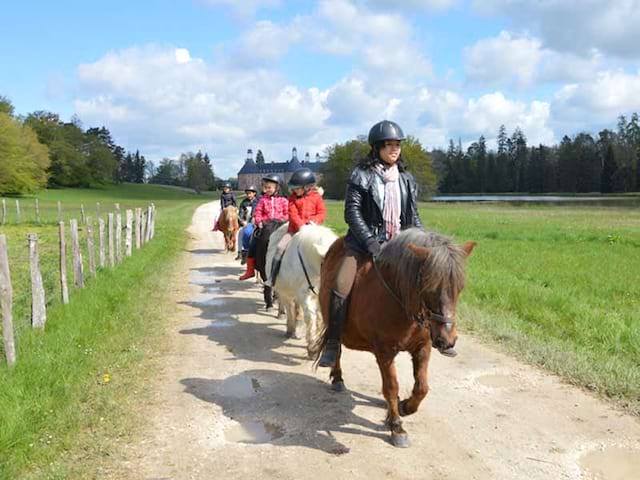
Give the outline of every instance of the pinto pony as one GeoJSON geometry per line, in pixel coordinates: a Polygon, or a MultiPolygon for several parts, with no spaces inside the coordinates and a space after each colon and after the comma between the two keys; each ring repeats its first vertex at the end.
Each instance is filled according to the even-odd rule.
{"type": "MultiPolygon", "coordinates": [[[[320,310],[318,300],[318,294],[320,283],[320,274],[322,263],[327,252],[333,243],[338,237],[331,229],[318,225],[305,225],[293,236],[282,258],[282,266],[274,288],[278,296],[279,302],[285,305],[287,316],[287,337],[294,337],[296,333],[296,326],[298,317],[296,305],[301,307],[306,328],[306,337],[309,356],[313,354],[312,348],[317,336],[317,332],[320,325],[320,310]]],[[[270,271],[272,262],[276,252],[279,239],[287,232],[287,226],[282,226],[273,234],[268,248],[266,260],[266,270],[270,271]]]]}
{"type": "Polygon", "coordinates": [[[233,206],[228,206],[222,210],[218,222],[218,229],[223,233],[225,240],[225,247],[227,252],[235,252],[237,235],[239,229],[238,214],[238,209],[233,206]]]}
{"type": "MultiPolygon", "coordinates": [[[[383,394],[387,403],[387,424],[391,432],[391,443],[397,447],[408,447],[408,436],[399,417],[415,413],[428,392],[427,373],[432,346],[442,351],[453,347],[456,341],[456,305],[464,284],[464,262],[474,247],[476,242],[468,242],[461,246],[456,245],[448,238],[439,234],[410,228],[402,232],[384,246],[375,262],[368,258],[359,260],[357,275],[348,302],[346,319],[341,339],[343,345],[351,349],[373,352],[381,372],[383,394]],[[394,360],[399,351],[407,351],[411,354],[415,381],[411,396],[401,401],[394,360]]],[[[335,285],[339,266],[345,254],[345,244],[342,238],[333,244],[325,258],[321,273],[320,303],[326,329],[315,345],[314,353],[317,360],[326,344],[331,290],[335,285]]],[[[345,390],[339,358],[331,372],[332,388],[337,391],[345,390]]]]}

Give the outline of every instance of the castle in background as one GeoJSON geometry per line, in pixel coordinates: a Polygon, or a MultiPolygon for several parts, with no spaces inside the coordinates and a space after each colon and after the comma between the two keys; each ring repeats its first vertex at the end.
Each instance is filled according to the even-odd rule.
{"type": "Polygon", "coordinates": [[[310,161],[309,153],[307,152],[303,161],[299,161],[297,154],[297,150],[294,146],[292,150],[292,155],[290,160],[283,162],[265,162],[261,155],[254,162],[252,149],[248,149],[247,153],[247,157],[243,166],[238,173],[238,189],[243,190],[252,185],[260,189],[261,179],[266,174],[279,174],[283,180],[285,186],[295,170],[304,167],[311,169],[315,174],[319,184],[322,176],[320,172],[321,167],[324,163],[317,152],[314,163],[310,161]]]}

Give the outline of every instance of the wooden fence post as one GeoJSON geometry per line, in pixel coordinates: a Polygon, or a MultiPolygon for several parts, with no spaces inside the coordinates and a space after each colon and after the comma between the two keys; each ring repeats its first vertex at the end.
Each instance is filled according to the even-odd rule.
{"type": "Polygon", "coordinates": [[[94,237],[92,221],[91,217],[87,217],[86,220],[87,224],[86,227],[88,255],[89,271],[93,278],[96,278],[96,267],[95,256],[94,237]]]}
{"type": "Polygon", "coordinates": [[[99,264],[101,268],[105,267],[106,260],[105,251],[105,223],[103,219],[99,217],[98,221],[99,225],[99,264]]]}
{"type": "Polygon", "coordinates": [[[125,238],[125,254],[128,258],[132,255],[132,238],[133,216],[133,211],[127,208],[126,213],[125,238]]]}
{"type": "Polygon", "coordinates": [[[7,214],[6,199],[3,198],[2,201],[2,223],[0,224],[4,225],[6,224],[7,214]]]}
{"type": "Polygon", "coordinates": [[[147,220],[146,230],[145,243],[148,243],[150,239],[151,230],[152,214],[152,207],[150,204],[147,208],[147,215],[146,222],[147,220]]]}
{"type": "Polygon", "coordinates": [[[96,218],[100,219],[100,202],[96,202],[96,218]]]}
{"type": "Polygon", "coordinates": [[[108,217],[108,246],[109,266],[114,268],[115,264],[114,238],[114,214],[109,212],[108,217]]]}
{"type": "Polygon", "coordinates": [[[79,236],[78,231],[78,223],[76,219],[70,220],[72,245],[73,259],[74,275],[75,285],[80,288],[84,288],[83,267],[82,256],[80,248],[79,236]]]}
{"type": "Polygon", "coordinates": [[[58,216],[58,220],[59,222],[63,221],[62,205],[60,201],[57,201],[58,216]]]}
{"type": "Polygon", "coordinates": [[[41,224],[40,210],[39,207],[39,201],[36,197],[35,202],[35,216],[36,222],[37,224],[41,224]]]}
{"type": "Polygon", "coordinates": [[[136,242],[135,243],[136,249],[140,249],[141,245],[141,208],[136,208],[135,211],[135,238],[136,242]]]}
{"type": "Polygon", "coordinates": [[[85,225],[86,224],[86,220],[84,208],[83,204],[82,203],[80,207],[81,221],[81,225],[85,225]]]}
{"type": "Polygon", "coordinates": [[[14,364],[16,360],[16,355],[12,314],[12,289],[7,247],[6,236],[0,234],[0,307],[3,319],[3,337],[5,354],[7,362],[10,366],[14,364]]]}
{"type": "Polygon", "coordinates": [[[18,224],[21,223],[21,218],[20,205],[19,200],[16,199],[16,221],[18,224]]]}
{"type": "Polygon", "coordinates": [[[155,204],[153,204],[152,202],[151,206],[152,210],[152,214],[150,228],[150,235],[149,233],[150,240],[154,238],[155,232],[156,209],[155,204]]]}
{"type": "Polygon", "coordinates": [[[65,233],[65,226],[64,222],[59,222],[59,226],[60,266],[60,274],[61,290],[62,300],[63,304],[69,304],[69,294],[67,278],[66,244],[65,233]]]}
{"type": "Polygon", "coordinates": [[[143,211],[142,215],[141,224],[141,245],[143,246],[146,242],[147,219],[147,212],[143,211]]]}
{"type": "Polygon", "coordinates": [[[122,260],[122,217],[119,209],[116,214],[116,229],[115,233],[116,243],[116,262],[121,264],[122,260]]]}
{"type": "Polygon", "coordinates": [[[44,329],[46,321],[46,312],[45,295],[42,277],[40,270],[38,252],[38,240],[36,234],[28,234],[30,266],[32,298],[32,309],[31,313],[32,327],[44,329]]]}

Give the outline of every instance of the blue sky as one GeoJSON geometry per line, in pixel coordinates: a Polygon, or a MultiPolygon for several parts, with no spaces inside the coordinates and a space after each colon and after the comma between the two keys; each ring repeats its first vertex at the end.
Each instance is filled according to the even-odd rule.
{"type": "Polygon", "coordinates": [[[0,46],[0,94],[9,97],[19,114],[51,109],[66,119],[77,113],[85,126],[107,125],[120,145],[140,151],[154,161],[201,149],[210,153],[218,176],[233,176],[241,166],[247,148],[262,149],[268,162],[287,159],[293,146],[313,156],[330,145],[366,133],[370,125],[383,118],[394,119],[428,148],[445,145],[450,138],[470,142],[483,135],[492,141],[501,122],[511,131],[520,126],[531,143],[556,143],[563,135],[615,126],[616,116],[640,110],[640,0],[527,1],[523,0],[242,0],[166,0],[131,2],[110,1],[106,10],[91,2],[25,1],[4,4],[0,46]]]}

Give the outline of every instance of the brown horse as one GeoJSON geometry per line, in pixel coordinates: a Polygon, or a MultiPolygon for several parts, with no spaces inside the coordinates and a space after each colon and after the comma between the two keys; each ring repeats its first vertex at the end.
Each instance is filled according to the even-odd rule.
{"type": "Polygon", "coordinates": [[[238,215],[238,209],[233,206],[228,206],[222,210],[218,221],[219,229],[223,234],[225,239],[226,252],[235,252],[236,248],[236,239],[239,228],[238,215]]]}
{"type": "MultiPolygon", "coordinates": [[[[350,295],[346,319],[341,340],[347,348],[372,352],[375,356],[382,376],[383,394],[387,403],[387,423],[391,432],[391,441],[394,446],[405,447],[409,446],[408,436],[399,417],[415,413],[428,392],[427,373],[432,346],[442,351],[454,347],[456,340],[456,305],[464,284],[464,262],[475,246],[475,242],[468,242],[461,246],[456,245],[448,238],[439,234],[410,228],[400,233],[385,245],[375,263],[369,258],[359,260],[357,275],[350,295]],[[415,381],[411,396],[401,402],[394,360],[399,351],[407,351],[411,354],[415,381]]],[[[337,270],[345,253],[345,243],[342,237],[334,243],[326,255],[321,274],[320,301],[325,330],[315,346],[316,359],[326,344],[331,290],[336,283],[337,270]]],[[[332,388],[337,391],[345,390],[339,356],[336,366],[331,370],[332,388]]]]}

